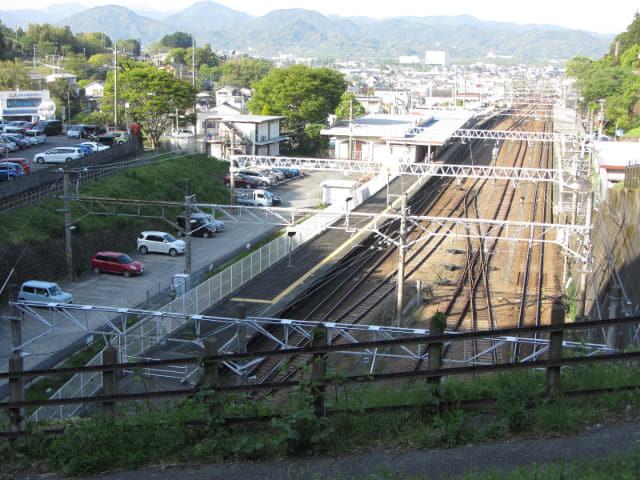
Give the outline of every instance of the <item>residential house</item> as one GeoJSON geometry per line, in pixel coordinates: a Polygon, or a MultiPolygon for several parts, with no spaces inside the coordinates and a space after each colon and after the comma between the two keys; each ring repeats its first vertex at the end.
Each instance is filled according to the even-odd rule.
{"type": "MultiPolygon", "coordinates": [[[[196,136],[203,137],[206,145],[207,153],[212,156],[225,159],[237,154],[275,156],[280,154],[280,143],[287,139],[280,134],[280,122],[286,117],[280,116],[246,115],[236,113],[219,113],[215,111],[198,112],[196,136]]],[[[225,106],[232,111],[233,107],[225,106]]]]}

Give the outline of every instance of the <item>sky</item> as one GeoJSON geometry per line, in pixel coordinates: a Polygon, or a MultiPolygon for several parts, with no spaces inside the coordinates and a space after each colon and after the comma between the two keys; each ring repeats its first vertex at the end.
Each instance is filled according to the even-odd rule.
{"type": "MultiPolygon", "coordinates": [[[[317,2],[300,2],[300,0],[245,0],[241,2],[234,0],[216,0],[219,4],[257,16],[263,15],[273,10],[291,8],[304,8],[317,11],[325,15],[352,16],[367,16],[375,18],[402,16],[421,16],[469,14],[481,20],[532,24],[548,24],[606,34],[616,34],[626,31],[628,26],[632,23],[636,12],[640,11],[640,0],[613,0],[612,3],[586,0],[536,0],[532,1],[504,0],[456,0],[452,1],[440,0],[396,0],[392,2],[364,0],[324,0],[317,2]]],[[[105,5],[119,5],[132,9],[149,9],[167,11],[185,8],[197,1],[155,0],[35,0],[30,0],[26,5],[16,1],[9,5],[0,5],[0,10],[9,9],[39,8],[64,2],[77,3],[90,7],[105,5]]],[[[10,3],[4,0],[0,3],[10,3]]]]}

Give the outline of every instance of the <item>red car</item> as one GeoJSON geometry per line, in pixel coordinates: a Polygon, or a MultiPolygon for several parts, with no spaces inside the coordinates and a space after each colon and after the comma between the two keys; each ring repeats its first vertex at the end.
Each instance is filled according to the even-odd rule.
{"type": "Polygon", "coordinates": [[[9,163],[16,163],[20,164],[23,168],[25,174],[28,175],[30,174],[30,166],[29,161],[25,158],[3,158],[0,162],[9,163]]]}
{"type": "Polygon", "coordinates": [[[92,271],[96,274],[100,274],[102,272],[107,272],[121,274],[125,277],[128,277],[142,274],[144,270],[144,267],[142,263],[134,260],[125,253],[108,251],[102,251],[95,254],[91,262],[92,271]]]}
{"type": "MultiPolygon", "coordinates": [[[[234,183],[236,188],[240,188],[249,189],[256,188],[260,187],[260,182],[253,177],[238,173],[234,173],[234,183]]],[[[224,178],[225,186],[230,187],[230,176],[228,173],[224,178]]]]}

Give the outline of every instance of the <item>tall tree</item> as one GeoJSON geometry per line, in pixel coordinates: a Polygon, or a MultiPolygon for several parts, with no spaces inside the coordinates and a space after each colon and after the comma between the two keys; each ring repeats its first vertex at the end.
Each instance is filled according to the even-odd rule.
{"type": "Polygon", "coordinates": [[[274,69],[261,80],[254,85],[254,94],[252,99],[248,104],[249,110],[255,114],[261,114],[266,108],[275,115],[282,115],[287,117],[284,125],[286,130],[293,133],[302,132],[306,126],[313,124],[326,123],[329,113],[333,112],[339,103],[342,95],[346,90],[347,84],[342,74],[327,68],[314,69],[305,65],[294,65],[287,68],[274,69]]]}
{"type": "Polygon", "coordinates": [[[25,74],[23,63],[16,60],[14,61],[6,60],[8,61],[0,61],[0,90],[14,90],[20,88],[28,88],[30,85],[30,78],[25,74]]]}
{"type": "MultiPolygon", "coordinates": [[[[117,91],[119,105],[129,104],[127,114],[130,122],[139,123],[143,128],[143,132],[149,140],[151,146],[155,148],[160,137],[172,124],[172,116],[176,114],[184,114],[185,110],[193,107],[195,100],[195,90],[191,84],[176,78],[169,72],[149,66],[135,66],[118,72],[117,91]]],[[[114,79],[110,75],[105,86],[105,107],[113,109],[114,99],[114,79]]],[[[124,120],[122,116],[123,111],[119,117],[124,120]]]]}
{"type": "Polygon", "coordinates": [[[351,93],[346,93],[342,95],[340,103],[335,111],[336,116],[339,121],[357,117],[365,114],[366,112],[365,108],[361,103],[357,101],[355,95],[351,93]]]}
{"type": "Polygon", "coordinates": [[[222,83],[233,86],[240,87],[251,87],[253,84],[266,76],[272,67],[272,63],[266,60],[247,57],[242,57],[231,59],[224,62],[222,66],[222,83]]]}
{"type": "Polygon", "coordinates": [[[172,48],[188,48],[192,46],[193,42],[193,37],[189,34],[182,32],[175,32],[169,35],[165,35],[160,41],[161,45],[165,47],[172,48]]]}

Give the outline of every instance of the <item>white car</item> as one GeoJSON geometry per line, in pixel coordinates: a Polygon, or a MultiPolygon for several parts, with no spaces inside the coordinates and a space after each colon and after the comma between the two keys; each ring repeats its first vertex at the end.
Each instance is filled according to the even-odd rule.
{"type": "Polygon", "coordinates": [[[95,152],[106,150],[110,148],[108,145],[100,144],[102,143],[96,142],[87,141],[79,144],[80,145],[84,145],[88,146],[93,149],[94,153],[95,152]]]}
{"type": "Polygon", "coordinates": [[[183,254],[185,251],[186,245],[183,240],[178,240],[169,233],[156,231],[144,231],[146,232],[141,232],[137,240],[137,247],[141,254],[145,254],[149,252],[155,252],[168,254],[171,256],[175,256],[178,254],[183,254]]]}
{"type": "Polygon", "coordinates": [[[51,162],[53,163],[60,162],[65,163],[75,159],[81,158],[85,155],[80,147],[56,147],[35,155],[33,161],[39,164],[51,162]]]}

